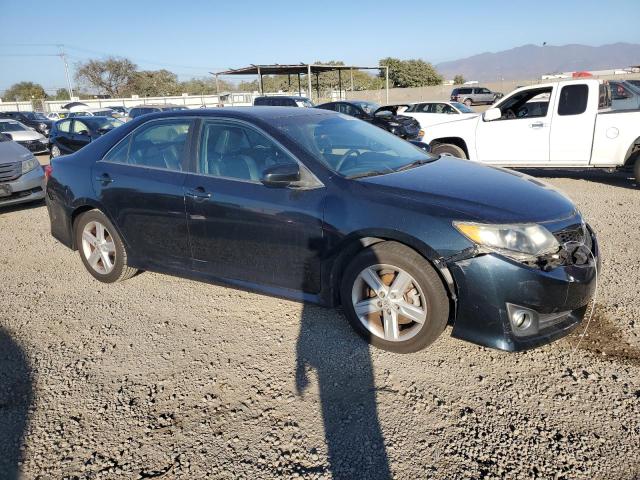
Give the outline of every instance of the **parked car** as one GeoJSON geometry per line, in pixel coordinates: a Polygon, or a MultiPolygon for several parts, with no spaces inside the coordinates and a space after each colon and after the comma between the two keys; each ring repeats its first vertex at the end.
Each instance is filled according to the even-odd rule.
{"type": "Polygon", "coordinates": [[[276,106],[299,107],[303,107],[310,108],[315,107],[313,103],[308,97],[294,96],[264,96],[260,97],[255,97],[253,105],[256,106],[276,106]]]}
{"type": "Polygon", "coordinates": [[[111,117],[115,118],[117,116],[116,112],[109,108],[88,108],[81,110],[70,111],[66,118],[82,117],[91,116],[107,117],[111,117]]]}
{"type": "Polygon", "coordinates": [[[459,102],[469,106],[480,104],[491,104],[503,97],[503,94],[499,92],[493,92],[487,88],[483,87],[460,87],[458,88],[454,88],[451,93],[450,100],[454,102],[459,102]]]}
{"type": "Polygon", "coordinates": [[[351,101],[343,101],[331,102],[320,105],[316,108],[338,112],[369,122],[402,138],[413,140],[420,140],[424,132],[421,130],[420,125],[416,119],[411,117],[397,114],[398,105],[391,105],[382,107],[374,102],[353,100],[351,101]]]}
{"type": "Polygon", "coordinates": [[[77,249],[87,271],[100,281],[109,283],[131,278],[139,269],[169,273],[334,307],[341,304],[352,327],[375,346],[398,352],[412,352],[428,346],[452,323],[452,336],[487,346],[512,351],[536,347],[566,335],[581,322],[595,289],[598,248],[595,236],[569,198],[528,176],[459,159],[431,155],[371,124],[322,109],[244,107],[153,114],[131,121],[71,156],[52,159],[46,198],[53,236],[70,248],[77,249]]]}
{"type": "Polygon", "coordinates": [[[187,110],[188,107],[169,104],[159,104],[157,105],[151,104],[137,106],[130,109],[128,115],[128,120],[133,119],[143,115],[165,111],[174,111],[187,110]]]}
{"type": "Polygon", "coordinates": [[[602,168],[633,167],[636,181],[640,182],[640,111],[612,111],[609,84],[593,79],[581,79],[541,84],[517,89],[480,116],[436,125],[426,130],[423,141],[430,144],[434,153],[451,155],[501,166],[516,167],[538,167],[573,168],[598,167],[602,168]]]}
{"type": "Polygon", "coordinates": [[[25,125],[34,129],[44,135],[48,137],[53,121],[40,112],[27,111],[23,112],[16,111],[0,112],[0,118],[10,118],[18,121],[25,125]]]}
{"type": "Polygon", "coordinates": [[[0,133],[0,207],[5,206],[36,201],[44,198],[43,182],[44,174],[39,162],[30,151],[12,140],[9,136],[0,133]]]}
{"type": "Polygon", "coordinates": [[[431,102],[424,102],[410,103],[398,105],[398,113],[402,115],[414,118],[419,122],[423,130],[429,126],[441,123],[479,115],[479,114],[460,102],[443,102],[433,101],[431,102]]]}
{"type": "Polygon", "coordinates": [[[33,129],[26,126],[18,121],[10,119],[4,119],[0,118],[0,133],[3,133],[11,138],[12,140],[34,153],[44,153],[48,152],[48,141],[46,137],[33,129]]]}
{"type": "Polygon", "coordinates": [[[67,115],[67,113],[61,112],[51,112],[46,115],[48,119],[53,121],[54,122],[61,119],[65,118],[67,115]]]}
{"type": "Polygon", "coordinates": [[[59,121],[55,123],[52,129],[50,137],[51,147],[51,157],[53,158],[72,153],[77,151],[98,138],[123,124],[120,120],[110,117],[84,116],[82,117],[70,118],[59,121]]]}
{"type": "Polygon", "coordinates": [[[122,106],[110,106],[106,108],[108,108],[124,116],[128,115],[128,110],[126,107],[122,106]]]}
{"type": "Polygon", "coordinates": [[[626,81],[609,81],[609,85],[611,90],[611,105],[613,109],[618,110],[640,109],[640,87],[636,87],[633,83],[626,81]]]}

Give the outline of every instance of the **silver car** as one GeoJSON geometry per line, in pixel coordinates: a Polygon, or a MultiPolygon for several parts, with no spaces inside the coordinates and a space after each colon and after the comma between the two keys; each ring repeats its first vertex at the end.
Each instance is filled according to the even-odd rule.
{"type": "Polygon", "coordinates": [[[47,138],[36,130],[25,125],[17,120],[9,119],[0,119],[0,133],[3,133],[33,153],[48,153],[49,142],[47,138]]]}
{"type": "Polygon", "coordinates": [[[493,104],[497,99],[502,98],[503,94],[499,92],[493,92],[487,88],[483,87],[460,87],[458,88],[454,88],[451,93],[450,99],[455,102],[459,102],[469,106],[477,104],[493,104]]]}
{"type": "Polygon", "coordinates": [[[44,173],[39,162],[30,151],[12,140],[6,135],[0,133],[0,207],[10,205],[35,201],[44,199],[45,194],[43,189],[44,173]]]}

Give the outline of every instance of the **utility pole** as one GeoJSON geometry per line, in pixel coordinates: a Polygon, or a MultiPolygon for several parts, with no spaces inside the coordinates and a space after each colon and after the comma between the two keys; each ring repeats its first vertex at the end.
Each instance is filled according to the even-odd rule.
{"type": "Polygon", "coordinates": [[[60,56],[63,61],[64,65],[66,78],[67,82],[67,88],[69,96],[70,102],[73,98],[73,91],[70,79],[69,71],[68,67],[67,58],[64,50],[64,46],[65,45],[61,44],[59,46],[61,50],[60,56]]]}

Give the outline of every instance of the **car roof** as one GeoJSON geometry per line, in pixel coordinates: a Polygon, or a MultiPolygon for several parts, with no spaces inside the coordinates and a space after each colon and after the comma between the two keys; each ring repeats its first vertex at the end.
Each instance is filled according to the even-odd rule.
{"type": "MultiPolygon", "coordinates": [[[[140,104],[142,105],[137,105],[131,108],[146,108],[144,107],[151,108],[169,108],[182,107],[181,105],[171,104],[140,104]]],[[[109,107],[104,107],[107,108],[109,107]]]]}
{"type": "Polygon", "coordinates": [[[290,117],[317,116],[336,115],[336,113],[326,110],[311,108],[296,108],[276,106],[261,106],[257,107],[234,107],[214,108],[173,111],[157,112],[138,118],[146,120],[173,117],[220,117],[233,118],[245,120],[251,120],[268,121],[273,119],[290,117]]]}

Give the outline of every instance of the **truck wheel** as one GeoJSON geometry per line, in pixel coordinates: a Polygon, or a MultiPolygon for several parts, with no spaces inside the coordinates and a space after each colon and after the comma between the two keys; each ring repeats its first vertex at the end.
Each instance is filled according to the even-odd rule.
{"type": "Polygon", "coordinates": [[[444,144],[433,144],[432,146],[431,153],[441,155],[447,155],[463,159],[466,159],[467,157],[463,149],[458,146],[454,144],[442,143],[444,144]]]}
{"type": "Polygon", "coordinates": [[[468,107],[472,106],[472,100],[468,98],[466,99],[465,99],[463,103],[468,107]]]}

